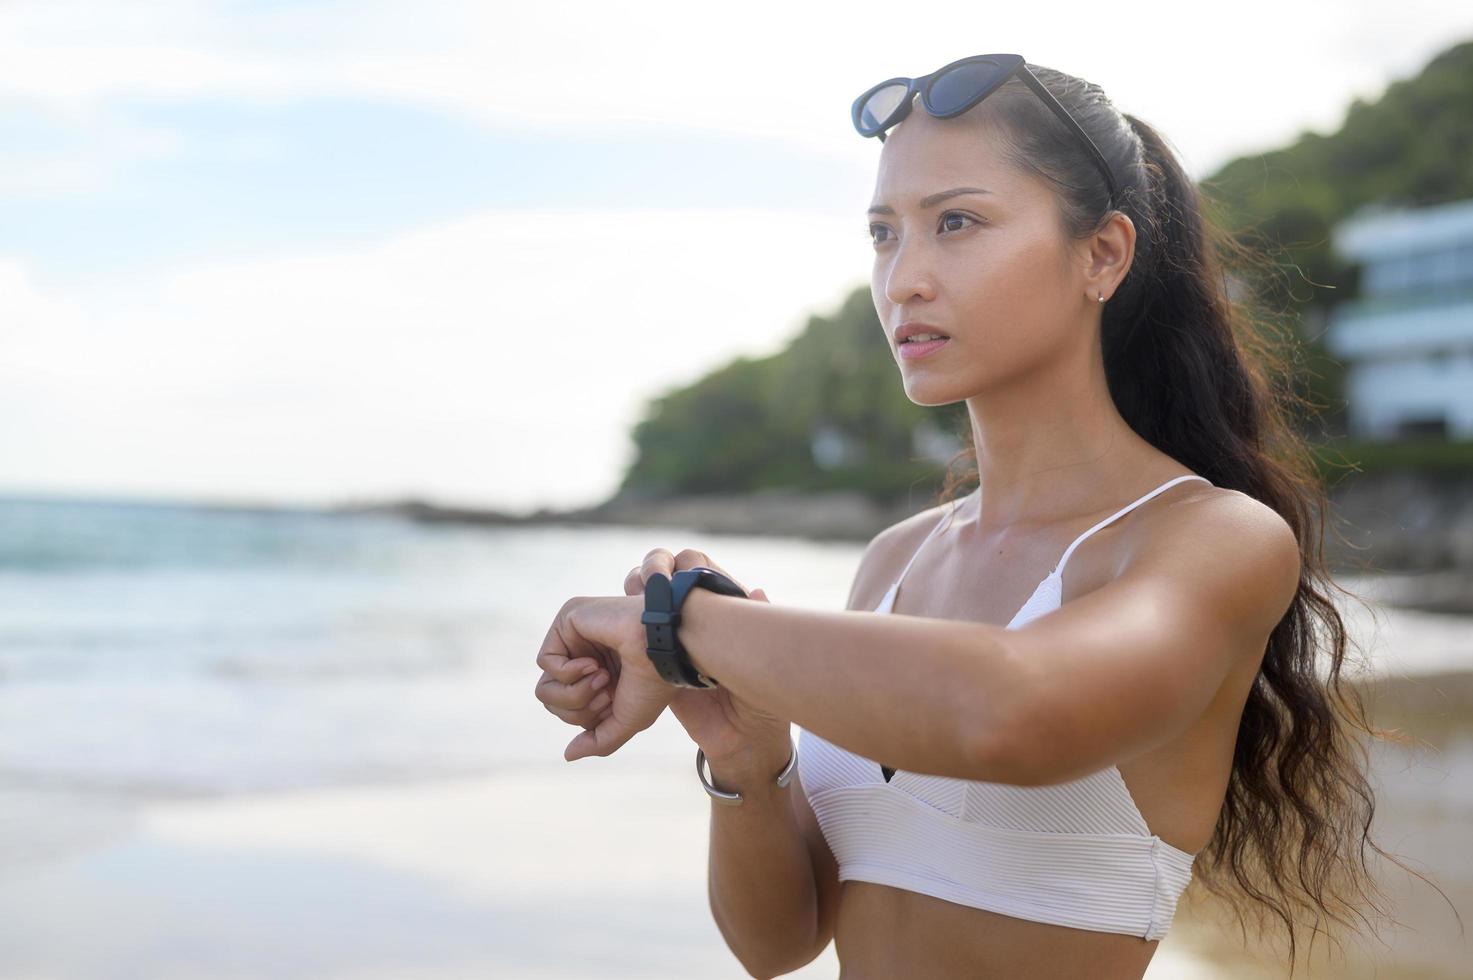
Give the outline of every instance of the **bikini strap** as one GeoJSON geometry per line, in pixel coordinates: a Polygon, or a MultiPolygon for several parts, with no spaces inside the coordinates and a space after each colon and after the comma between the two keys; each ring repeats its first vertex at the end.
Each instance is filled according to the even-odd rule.
{"type": "Polygon", "coordinates": [[[1065,565],[1077,546],[1102,527],[1106,526],[1132,510],[1173,486],[1187,480],[1201,480],[1210,483],[1206,478],[1193,474],[1187,474],[1170,480],[1117,511],[1115,514],[1097,523],[1080,535],[1070,544],[1055,568],[1050,574],[1051,578],[1060,576],[1065,565]]]}
{"type": "Polygon", "coordinates": [[[960,500],[953,500],[952,505],[918,546],[914,549],[910,558],[903,570],[893,583],[889,591],[896,591],[902,582],[924,546],[945,524],[960,503],[960,500]]]}

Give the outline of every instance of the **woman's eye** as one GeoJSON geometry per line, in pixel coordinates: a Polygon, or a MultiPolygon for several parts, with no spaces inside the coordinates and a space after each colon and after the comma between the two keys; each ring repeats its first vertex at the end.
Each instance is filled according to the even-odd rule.
{"type": "MultiPolygon", "coordinates": [[[[960,212],[951,211],[943,214],[940,219],[942,226],[946,228],[946,223],[949,219],[956,218],[962,219],[965,221],[977,221],[970,216],[960,212]]],[[[952,231],[960,230],[964,226],[947,229],[952,231]]]]}
{"type": "MultiPolygon", "coordinates": [[[[953,219],[960,219],[964,222],[982,223],[977,219],[962,212],[950,211],[940,216],[940,230],[947,231],[959,231],[965,229],[965,224],[953,226],[946,223],[953,219]]],[[[888,234],[889,230],[886,226],[878,224],[871,224],[868,229],[872,244],[878,245],[888,241],[888,237],[880,237],[888,234]]]]}

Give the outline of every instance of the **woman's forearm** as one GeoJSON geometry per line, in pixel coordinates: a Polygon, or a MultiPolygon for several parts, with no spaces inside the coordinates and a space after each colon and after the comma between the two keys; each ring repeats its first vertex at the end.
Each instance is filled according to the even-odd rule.
{"type": "Polygon", "coordinates": [[[1005,629],[987,624],[850,610],[837,612],[786,607],[694,588],[684,601],[679,636],[696,667],[741,698],[851,751],[896,768],[956,778],[999,778],[987,767],[1005,751],[1005,739],[1021,725],[1028,685],[1025,671],[1013,661],[1004,642],[1005,629]]]}
{"type": "Polygon", "coordinates": [[[795,786],[777,787],[773,775],[783,767],[786,758],[738,773],[712,766],[711,781],[718,790],[741,792],[743,803],[733,806],[711,801],[708,890],[713,917],[730,949],[753,976],[776,976],[798,968],[816,943],[817,893],[812,862],[790,800],[795,786]]]}

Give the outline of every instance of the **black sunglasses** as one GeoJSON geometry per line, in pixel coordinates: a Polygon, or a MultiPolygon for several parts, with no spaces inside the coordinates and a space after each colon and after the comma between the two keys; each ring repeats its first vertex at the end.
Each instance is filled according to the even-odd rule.
{"type": "Polygon", "coordinates": [[[929,74],[916,78],[897,77],[880,83],[867,90],[853,102],[852,117],[856,130],[864,137],[877,136],[883,143],[886,130],[901,122],[911,111],[914,93],[920,92],[922,106],[935,118],[949,118],[962,114],[983,100],[1015,74],[1027,84],[1079,139],[1102,171],[1109,187],[1111,207],[1118,196],[1117,184],[1108,164],[1096,145],[1068,112],[1028,68],[1023,57],[1017,54],[992,54],[967,57],[951,63],[929,74]]]}

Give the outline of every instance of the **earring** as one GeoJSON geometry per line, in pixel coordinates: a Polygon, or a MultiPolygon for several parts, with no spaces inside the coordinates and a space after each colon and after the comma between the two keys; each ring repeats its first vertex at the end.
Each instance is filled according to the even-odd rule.
{"type": "Polygon", "coordinates": [[[1098,301],[1101,303],[1105,302],[1105,299],[1102,294],[1097,294],[1098,301]]]}

